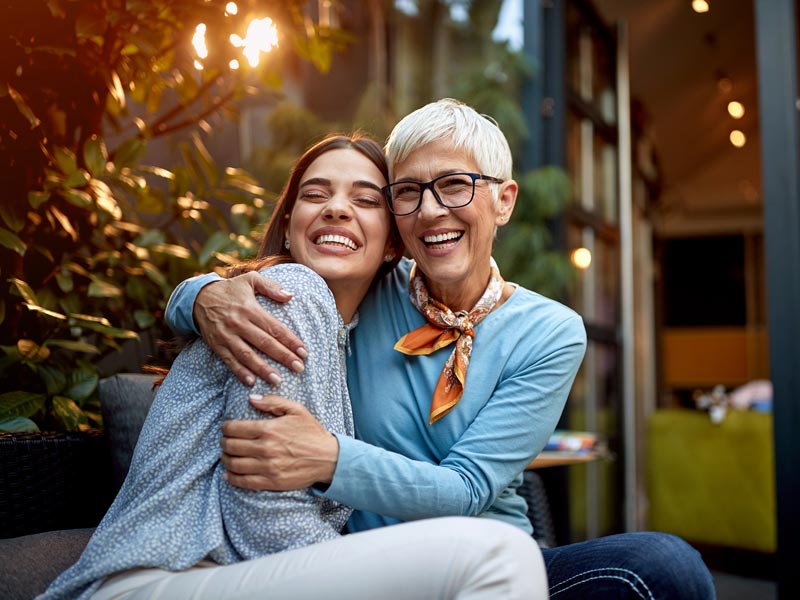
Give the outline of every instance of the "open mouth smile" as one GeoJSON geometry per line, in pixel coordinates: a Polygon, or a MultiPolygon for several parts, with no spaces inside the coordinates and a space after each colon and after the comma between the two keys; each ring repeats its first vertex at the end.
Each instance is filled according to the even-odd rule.
{"type": "Polygon", "coordinates": [[[351,239],[345,236],[330,234],[325,234],[318,237],[313,241],[317,245],[325,245],[342,246],[354,251],[358,249],[357,244],[351,239]]]}
{"type": "Polygon", "coordinates": [[[422,240],[426,247],[433,249],[443,249],[454,245],[463,237],[464,233],[463,231],[452,231],[450,232],[423,236],[422,240]]]}

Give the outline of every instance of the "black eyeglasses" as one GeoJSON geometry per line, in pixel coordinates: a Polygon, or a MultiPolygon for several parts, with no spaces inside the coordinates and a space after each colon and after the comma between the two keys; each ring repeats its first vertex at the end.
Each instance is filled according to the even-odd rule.
{"type": "Polygon", "coordinates": [[[476,173],[459,172],[446,174],[436,178],[426,183],[413,181],[399,181],[381,188],[386,198],[390,212],[397,216],[404,216],[414,213],[420,208],[425,190],[430,189],[436,201],[442,206],[449,208],[459,208],[470,204],[474,197],[476,180],[484,180],[494,183],[504,183],[501,179],[476,173]]]}

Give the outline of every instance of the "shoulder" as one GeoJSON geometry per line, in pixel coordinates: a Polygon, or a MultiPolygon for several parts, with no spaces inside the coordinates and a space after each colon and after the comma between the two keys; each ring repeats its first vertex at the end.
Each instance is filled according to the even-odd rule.
{"type": "Polygon", "coordinates": [[[280,283],[284,288],[293,293],[310,290],[323,293],[332,297],[332,294],[322,277],[314,271],[308,267],[297,263],[284,263],[264,268],[258,272],[265,277],[280,283]]]}
{"type": "Polygon", "coordinates": [[[293,295],[292,299],[285,303],[276,303],[262,296],[258,296],[259,301],[270,313],[279,318],[283,315],[287,318],[293,320],[301,315],[306,319],[310,318],[318,326],[327,325],[331,327],[337,326],[340,318],[333,295],[323,278],[314,271],[303,265],[295,263],[284,263],[265,268],[259,271],[261,275],[276,282],[293,295]]]}
{"type": "Polygon", "coordinates": [[[504,326],[520,332],[521,335],[534,335],[538,338],[550,338],[557,335],[559,341],[566,343],[575,343],[585,346],[586,334],[582,317],[576,312],[563,304],[517,285],[516,291],[497,312],[498,319],[504,326]]]}

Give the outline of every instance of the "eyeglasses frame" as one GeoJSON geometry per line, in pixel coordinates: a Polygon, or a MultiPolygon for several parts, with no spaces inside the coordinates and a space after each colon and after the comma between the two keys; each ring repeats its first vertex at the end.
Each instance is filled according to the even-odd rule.
{"type": "Polygon", "coordinates": [[[500,184],[504,183],[504,180],[478,173],[468,172],[454,172],[441,175],[425,183],[411,180],[398,181],[384,186],[381,190],[387,202],[388,209],[393,216],[407,216],[415,213],[420,209],[425,190],[430,190],[437,203],[441,206],[449,209],[462,208],[470,204],[474,199],[477,180],[483,180],[500,184]],[[451,206],[444,204],[435,189],[435,183],[440,180],[449,177],[457,176],[459,175],[468,176],[472,181],[472,193],[470,199],[466,202],[457,206],[451,206]],[[390,191],[392,186],[405,183],[412,183],[420,186],[420,190],[418,202],[414,209],[408,212],[398,213],[394,210],[390,191]]]}

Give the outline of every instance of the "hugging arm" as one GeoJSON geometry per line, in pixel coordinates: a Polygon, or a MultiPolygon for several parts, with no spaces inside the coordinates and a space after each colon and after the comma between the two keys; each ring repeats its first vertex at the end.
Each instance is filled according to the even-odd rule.
{"type": "MultiPolygon", "coordinates": [[[[223,457],[226,467],[237,474],[233,481],[237,485],[259,489],[289,489],[319,482],[331,482],[324,496],[356,508],[405,521],[451,515],[477,515],[487,510],[497,497],[542,449],[559,418],[585,349],[585,333],[580,318],[574,315],[546,334],[561,341],[556,349],[523,365],[497,387],[484,407],[439,464],[416,460],[355,439],[339,436],[339,456],[331,479],[322,468],[312,469],[313,453],[302,447],[306,435],[282,418],[263,424],[273,430],[281,428],[281,436],[286,442],[283,447],[268,448],[255,442],[241,449],[240,457],[223,457]],[[266,473],[268,463],[275,474],[288,465],[290,461],[301,461],[308,466],[309,478],[296,477],[291,480],[279,480],[266,473]]],[[[269,411],[283,410],[292,404],[282,399],[266,400],[269,411]]],[[[226,423],[223,429],[226,438],[239,435],[240,423],[226,423]]],[[[302,413],[301,409],[295,406],[294,413],[302,413]]],[[[296,421],[303,422],[302,414],[296,421]]]]}
{"type": "Polygon", "coordinates": [[[259,355],[259,350],[279,363],[297,372],[302,370],[303,361],[307,355],[303,342],[277,319],[259,305],[255,297],[257,293],[278,302],[285,302],[292,297],[279,284],[255,272],[251,272],[226,280],[213,273],[192,278],[181,283],[174,291],[167,305],[165,320],[174,332],[180,335],[194,333],[201,335],[211,348],[243,384],[253,386],[256,376],[274,385],[279,382],[279,372],[259,355]]]}

